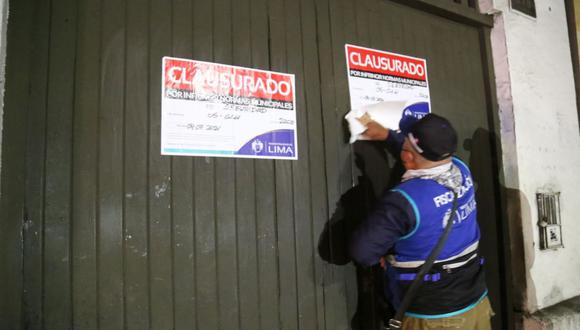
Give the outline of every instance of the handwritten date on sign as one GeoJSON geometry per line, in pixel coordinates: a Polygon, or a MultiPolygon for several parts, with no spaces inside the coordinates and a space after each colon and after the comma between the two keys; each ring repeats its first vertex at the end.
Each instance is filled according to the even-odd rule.
{"type": "Polygon", "coordinates": [[[220,118],[226,120],[238,120],[242,117],[241,116],[240,114],[221,114],[217,112],[213,112],[215,113],[208,113],[207,117],[210,118],[215,119],[220,118]]]}
{"type": "Polygon", "coordinates": [[[197,124],[193,123],[189,123],[184,126],[187,128],[187,129],[197,131],[219,131],[221,128],[221,126],[217,125],[197,124]]]}

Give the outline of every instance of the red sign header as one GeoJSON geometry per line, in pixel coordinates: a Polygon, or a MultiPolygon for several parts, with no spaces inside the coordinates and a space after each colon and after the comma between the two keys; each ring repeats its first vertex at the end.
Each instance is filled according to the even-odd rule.
{"type": "Polygon", "coordinates": [[[240,96],[291,102],[294,100],[294,81],[292,75],[219,64],[198,61],[169,58],[164,58],[164,81],[166,89],[174,89],[222,95],[240,96]]]}
{"type": "Polygon", "coordinates": [[[385,52],[349,45],[346,45],[346,53],[348,66],[349,70],[353,69],[368,72],[407,78],[424,81],[427,81],[426,68],[426,60],[385,52]]]}

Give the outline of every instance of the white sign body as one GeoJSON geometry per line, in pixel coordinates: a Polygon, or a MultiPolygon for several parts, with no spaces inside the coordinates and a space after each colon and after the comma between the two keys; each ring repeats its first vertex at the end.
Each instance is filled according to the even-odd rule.
{"type": "Polygon", "coordinates": [[[161,136],[161,155],[281,159],[297,159],[297,143],[295,85],[295,75],[185,59],[163,57],[163,64],[161,136]]]}
{"type": "Polygon", "coordinates": [[[427,76],[426,60],[418,58],[346,44],[345,48],[347,65],[351,111],[346,118],[349,122],[353,137],[351,141],[362,138],[357,135],[366,129],[355,119],[367,114],[372,119],[386,127],[393,129],[403,128],[405,124],[421,118],[430,112],[430,100],[427,76]]]}

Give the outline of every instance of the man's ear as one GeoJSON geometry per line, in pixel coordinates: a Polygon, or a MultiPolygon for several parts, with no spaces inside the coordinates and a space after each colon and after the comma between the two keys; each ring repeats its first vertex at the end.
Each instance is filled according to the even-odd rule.
{"type": "Polygon", "coordinates": [[[401,160],[405,163],[415,162],[415,155],[410,152],[403,152],[401,156],[401,160]]]}

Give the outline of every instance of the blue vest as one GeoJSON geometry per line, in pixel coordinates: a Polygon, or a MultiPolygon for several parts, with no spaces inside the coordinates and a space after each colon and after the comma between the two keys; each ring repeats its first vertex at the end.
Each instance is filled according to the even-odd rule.
{"type": "MultiPolygon", "coordinates": [[[[451,260],[435,264],[415,297],[406,315],[421,318],[441,318],[459,314],[471,309],[485,297],[487,293],[484,274],[480,258],[476,256],[477,251],[471,248],[477,245],[480,235],[477,219],[476,204],[472,177],[468,167],[459,159],[453,157],[453,164],[459,168],[463,177],[461,190],[458,194],[458,205],[449,236],[437,261],[451,260]],[[462,261],[460,269],[444,270],[441,265],[458,261],[462,261]],[[467,255],[464,251],[471,251],[467,255]]],[[[404,196],[413,208],[416,220],[416,224],[412,231],[394,243],[394,260],[387,268],[386,275],[389,279],[385,289],[387,297],[397,309],[415,274],[434,248],[443,232],[453,206],[453,194],[451,190],[430,179],[415,178],[402,183],[392,190],[404,196]]]]}
{"type": "MultiPolygon", "coordinates": [[[[416,261],[425,261],[443,233],[447,219],[453,205],[453,193],[447,188],[431,180],[417,178],[401,183],[394,191],[402,194],[413,207],[416,220],[415,228],[408,234],[400,239],[395,245],[395,258],[397,262],[416,261]]],[[[457,158],[453,158],[453,162],[460,170],[463,177],[462,188],[458,195],[458,206],[449,237],[442,251],[437,260],[442,260],[450,258],[459,254],[464,250],[478,241],[480,236],[477,220],[476,204],[472,177],[468,167],[457,158]]]]}

